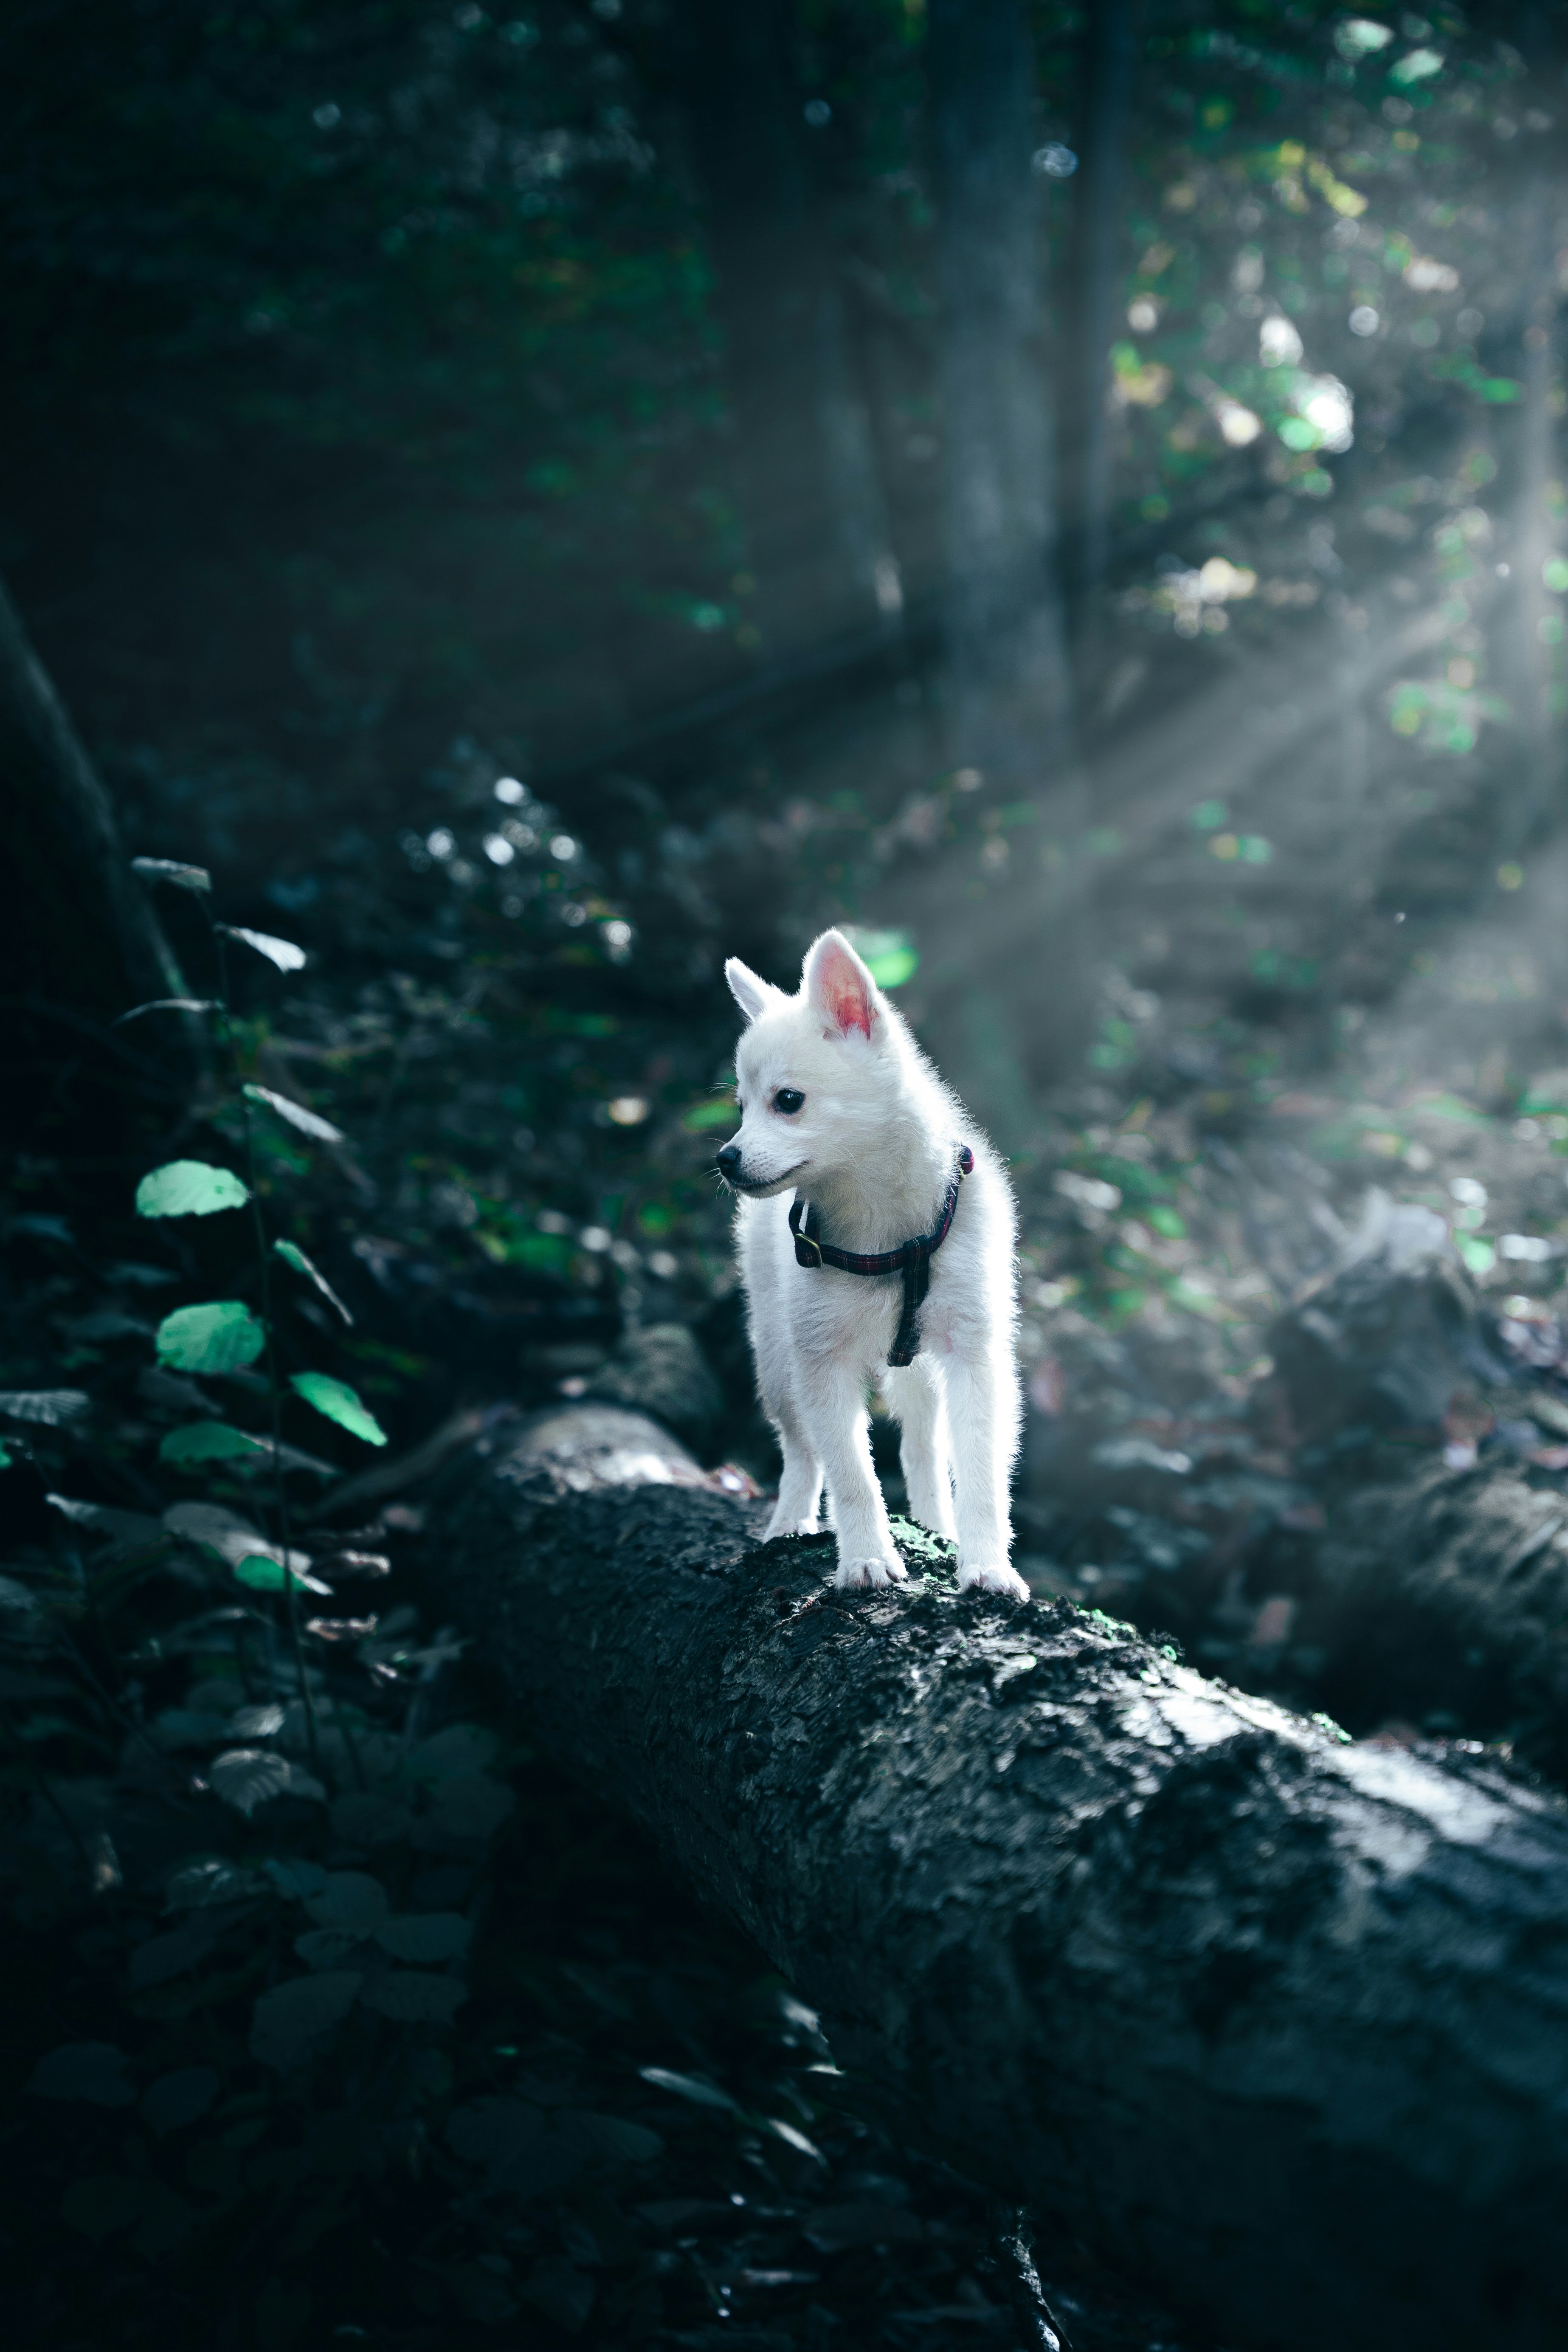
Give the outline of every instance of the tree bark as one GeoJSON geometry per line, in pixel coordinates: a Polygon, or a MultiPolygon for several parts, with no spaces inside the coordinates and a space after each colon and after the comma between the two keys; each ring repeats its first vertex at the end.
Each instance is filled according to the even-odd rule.
{"type": "Polygon", "coordinates": [[[1080,341],[1076,425],[1079,446],[1079,578],[1092,608],[1085,621],[1098,622],[1094,603],[1103,591],[1109,565],[1112,499],[1112,436],[1108,399],[1110,345],[1115,338],[1121,278],[1121,257],[1127,142],[1138,58],[1136,0],[1100,0],[1089,16],[1084,131],[1079,176],[1078,299],[1080,341]]]}
{"type": "Polygon", "coordinates": [[[1062,605],[1055,437],[1037,235],[1038,192],[1030,169],[1035,106],[1032,46],[1022,0],[932,0],[928,52],[936,197],[950,689],[954,754],[1009,783],[1037,789],[1054,768],[1059,775],[1070,748],[1070,692],[1062,605]]]}
{"type": "Polygon", "coordinates": [[[966,898],[985,899],[984,919],[948,908],[925,928],[971,986],[952,992],[967,1033],[947,1042],[981,1073],[977,1110],[1005,1144],[1023,1139],[1033,1086],[1055,1076],[1084,1039],[1089,951],[1083,783],[1079,767],[1064,602],[1054,382],[1059,372],[1047,305],[1039,218],[1045,183],[1031,169],[1037,112],[1032,32],[1022,0],[931,0],[927,46],[939,289],[945,625],[943,692],[948,750],[954,767],[975,770],[998,814],[1028,803],[1038,820],[1013,838],[999,824],[983,875],[966,877],[966,898]]]}
{"type": "Polygon", "coordinates": [[[742,1927],[816,2007],[860,2096],[1052,2229],[1071,2229],[1234,2342],[1348,2352],[1545,2352],[1568,2317],[1563,2018],[1568,2005],[1568,1808],[1481,1759],[1345,1746],[1327,1729],[1205,1681],[1116,1624],[1062,1601],[1020,1609],[957,1593],[936,1548],[911,1535],[908,1591],[848,1597],[824,1585],[827,1539],[761,1545],[759,1507],[724,1493],[649,1422],[603,1408],[557,1412],[489,1437],[439,1487],[431,1521],[444,1591],[561,1758],[650,1824],[700,1891],[742,1927]]]}

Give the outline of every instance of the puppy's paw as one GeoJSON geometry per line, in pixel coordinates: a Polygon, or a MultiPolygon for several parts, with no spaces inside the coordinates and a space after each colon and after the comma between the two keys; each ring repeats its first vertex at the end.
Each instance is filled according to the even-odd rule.
{"type": "Polygon", "coordinates": [[[816,1516],[807,1520],[797,1517],[784,1517],[775,1511],[764,1532],[763,1541],[768,1542],[782,1538],[814,1537],[819,1532],[816,1516]]]}
{"type": "Polygon", "coordinates": [[[901,1562],[895,1556],[890,1558],[877,1557],[859,1559],[841,1560],[833,1579],[834,1585],[839,1590],[851,1591],[885,1588],[893,1583],[907,1581],[907,1573],[901,1562]]]}
{"type": "Polygon", "coordinates": [[[1009,1565],[1005,1563],[998,1566],[960,1566],[957,1575],[957,1584],[960,1591],[971,1590],[1008,1598],[1016,1601],[1026,1601],[1031,1598],[1030,1588],[1021,1575],[1009,1565]]]}

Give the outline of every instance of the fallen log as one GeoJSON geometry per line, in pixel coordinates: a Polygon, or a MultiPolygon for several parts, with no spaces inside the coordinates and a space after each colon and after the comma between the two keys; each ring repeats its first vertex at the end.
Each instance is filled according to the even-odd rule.
{"type": "Polygon", "coordinates": [[[1531,1486],[1507,1458],[1469,1473],[1449,1470],[1438,1456],[1396,1481],[1354,1487],[1333,1498],[1297,1622],[1296,1639],[1323,1658],[1313,1693],[1352,1722],[1421,1721],[1437,1709],[1458,1723],[1507,1737],[1518,1754],[1561,1786],[1568,1780],[1568,1508],[1561,1493],[1531,1486]]]}
{"type": "Polygon", "coordinates": [[[1231,2343],[1345,2352],[1545,2352],[1568,2319],[1564,2055],[1568,1982],[1568,1807],[1482,1756],[1368,1747],[1201,1678],[1115,1622],[1061,1601],[1022,1608],[957,1592],[939,1549],[907,1530],[908,1590],[858,1597],[828,1589],[829,1540],[760,1543],[760,1507],[723,1492],[653,1423],[599,1406],[494,1430],[438,1486],[431,1522],[443,1590],[560,1758],[650,1824],[700,1892],[742,1926],[816,2007],[860,2098],[1057,2231],[1072,2231],[1231,2343]]]}

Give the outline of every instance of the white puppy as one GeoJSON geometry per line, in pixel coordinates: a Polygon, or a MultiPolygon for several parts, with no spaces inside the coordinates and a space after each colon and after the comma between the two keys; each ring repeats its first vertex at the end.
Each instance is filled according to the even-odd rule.
{"type": "Polygon", "coordinates": [[[761,1400],[780,1440],[784,1465],[768,1537],[815,1533],[826,1475],[843,1588],[879,1587],[904,1576],[871,1462],[865,1397],[873,1380],[901,1424],[901,1458],[911,1515],[934,1533],[958,1539],[958,1584],[1026,1600],[1029,1589],[1009,1564],[1008,1475],[1019,1436],[1020,1402],[1015,1355],[1015,1215],[1008,1182],[990,1146],[928,1063],[848,941],[829,929],[808,950],[798,993],[787,995],[731,959],[725,977],[748,1022],[736,1058],[741,1128],[718,1154],[718,1171],[740,1198],[737,1237],[761,1400]],[[846,1255],[895,1257],[894,1271],[850,1271],[831,1262],[846,1255]]]}

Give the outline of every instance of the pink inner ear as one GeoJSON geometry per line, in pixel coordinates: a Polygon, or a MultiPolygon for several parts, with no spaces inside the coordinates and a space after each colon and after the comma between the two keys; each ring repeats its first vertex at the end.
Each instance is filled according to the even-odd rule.
{"type": "Polygon", "coordinates": [[[871,1031],[871,1003],[863,977],[853,962],[844,954],[830,950],[824,958],[818,970],[817,982],[824,1011],[845,1034],[858,1028],[869,1041],[871,1031]]]}

